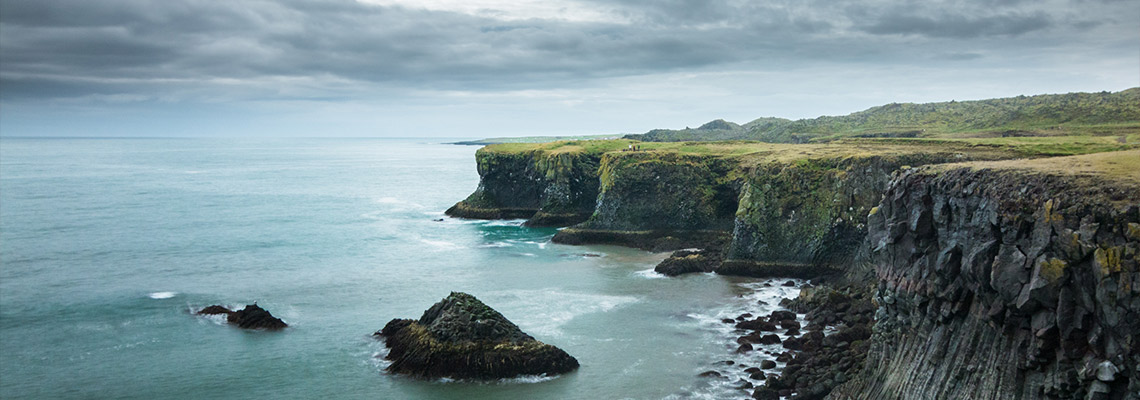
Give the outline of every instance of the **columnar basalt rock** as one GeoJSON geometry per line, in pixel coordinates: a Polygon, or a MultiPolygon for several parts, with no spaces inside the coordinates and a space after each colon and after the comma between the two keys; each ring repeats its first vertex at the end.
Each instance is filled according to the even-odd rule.
{"type": "Polygon", "coordinates": [[[566,373],[579,368],[578,361],[561,349],[538,341],[525,333],[499,313],[469,294],[452,292],[449,296],[429,308],[418,320],[394,319],[374,335],[384,338],[390,351],[386,357],[393,363],[386,369],[391,372],[426,378],[487,379],[513,378],[522,375],[549,375],[566,373]]]}
{"type": "Polygon", "coordinates": [[[891,184],[881,204],[871,212],[868,223],[870,255],[878,279],[876,325],[864,372],[832,393],[831,398],[907,399],[912,398],[1033,399],[1135,399],[1140,397],[1140,270],[1136,254],[1140,253],[1140,175],[1078,174],[1064,166],[1109,159],[1121,163],[1140,161],[1140,150],[1123,153],[1021,163],[944,166],[901,173],[891,184]]]}

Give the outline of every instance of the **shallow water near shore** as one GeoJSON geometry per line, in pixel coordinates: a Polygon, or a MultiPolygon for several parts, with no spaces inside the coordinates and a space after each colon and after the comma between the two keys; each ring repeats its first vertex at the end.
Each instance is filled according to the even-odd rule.
{"type": "Polygon", "coordinates": [[[708,398],[747,397],[729,385],[740,373],[723,367],[721,361],[757,362],[760,353],[736,356],[733,332],[719,320],[741,312],[771,312],[776,298],[794,296],[797,290],[752,280],[701,274],[665,279],[651,270],[665,255],[612,246],[563,246],[548,242],[557,230],[522,227],[520,221],[477,221],[446,218],[441,211],[470,194],[478,184],[473,147],[390,139],[3,139],[0,147],[0,398],[250,398],[491,399],[708,398]],[[452,291],[470,292],[540,340],[561,347],[580,361],[581,370],[561,377],[533,377],[490,383],[424,381],[384,374],[383,344],[369,336],[392,318],[414,318],[452,291]],[[292,326],[281,332],[243,331],[191,312],[212,303],[237,307],[255,301],[292,326]],[[727,379],[699,378],[699,372],[721,370],[727,379]]]}

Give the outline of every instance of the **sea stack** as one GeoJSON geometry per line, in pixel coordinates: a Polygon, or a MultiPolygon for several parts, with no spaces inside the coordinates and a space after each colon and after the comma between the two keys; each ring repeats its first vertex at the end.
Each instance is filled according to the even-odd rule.
{"type": "Polygon", "coordinates": [[[213,305],[205,308],[198,312],[199,315],[210,315],[223,314],[227,315],[227,323],[236,324],[239,328],[248,329],[259,329],[278,330],[287,327],[287,324],[280,319],[273,316],[266,310],[253,303],[238,311],[232,311],[220,305],[213,305]]]}
{"type": "Polygon", "coordinates": [[[425,311],[419,320],[405,319],[394,319],[374,335],[383,337],[390,351],[387,357],[393,363],[386,369],[390,372],[426,378],[477,379],[481,380],[510,378],[525,375],[549,375],[570,372],[580,367],[576,359],[557,347],[540,342],[524,332],[498,312],[467,293],[454,292],[425,311]]]}

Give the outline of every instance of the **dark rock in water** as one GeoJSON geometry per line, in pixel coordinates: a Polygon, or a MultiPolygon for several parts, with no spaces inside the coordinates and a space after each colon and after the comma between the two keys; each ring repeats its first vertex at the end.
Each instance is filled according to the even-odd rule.
{"type": "Polygon", "coordinates": [[[266,310],[253,303],[238,311],[232,311],[220,305],[213,305],[205,308],[198,312],[199,315],[216,315],[223,314],[227,315],[227,322],[244,329],[264,329],[275,330],[282,329],[289,326],[280,319],[273,316],[266,310]]]}
{"type": "Polygon", "coordinates": [[[728,324],[732,324],[736,323],[736,321],[732,319],[726,318],[725,318],[720,321],[723,323],[728,324]]]}
{"type": "Polygon", "coordinates": [[[763,369],[771,369],[776,367],[777,365],[775,361],[769,360],[763,360],[761,363],[760,368],[763,369]]]}
{"type": "Polygon", "coordinates": [[[794,281],[789,280],[782,284],[782,286],[787,287],[793,287],[796,285],[794,281]]]}
{"type": "Polygon", "coordinates": [[[749,375],[749,378],[755,380],[763,380],[766,378],[766,374],[764,372],[759,371],[755,372],[754,372],[749,375]]]}
{"type": "Polygon", "coordinates": [[[777,344],[781,343],[779,336],[774,334],[769,334],[761,337],[759,341],[760,344],[777,344]]]}
{"type": "Polygon", "coordinates": [[[781,396],[777,391],[767,387],[761,387],[756,389],[753,393],[752,398],[759,400],[779,400],[781,396]]]}
{"type": "Polygon", "coordinates": [[[282,320],[272,316],[268,311],[254,304],[248,305],[243,309],[229,314],[227,318],[228,322],[237,324],[240,328],[249,329],[281,329],[288,326],[282,320]]]}
{"type": "Polygon", "coordinates": [[[803,350],[802,340],[797,338],[788,338],[782,342],[782,346],[787,349],[792,350],[803,350]]]}
{"type": "Polygon", "coordinates": [[[723,375],[716,371],[709,370],[699,374],[698,376],[700,377],[709,378],[719,378],[723,375]]]}
{"type": "Polygon", "coordinates": [[[739,379],[738,381],[733,384],[733,387],[737,389],[750,389],[754,387],[752,383],[748,381],[743,379],[739,379]]]}
{"type": "Polygon", "coordinates": [[[735,326],[736,328],[743,329],[765,331],[776,331],[777,329],[775,324],[766,320],[762,318],[757,319],[738,323],[735,326]]]}
{"type": "Polygon", "coordinates": [[[670,257],[664,260],[655,267],[656,272],[669,276],[675,276],[688,273],[701,272],[712,272],[722,263],[723,257],[720,251],[706,250],[681,250],[673,252],[670,257]]]}
{"type": "Polygon", "coordinates": [[[219,305],[212,305],[201,310],[196,313],[202,315],[208,315],[229,314],[233,312],[229,309],[219,305]]]}
{"type": "Polygon", "coordinates": [[[786,320],[796,320],[796,315],[794,312],[782,310],[778,310],[780,311],[775,311],[770,314],[769,319],[770,321],[775,322],[786,320]]]}
{"type": "Polygon", "coordinates": [[[541,342],[526,334],[502,315],[469,294],[454,292],[427,310],[419,320],[394,319],[375,335],[384,337],[390,350],[387,359],[393,361],[387,371],[426,378],[489,379],[513,378],[522,375],[558,374],[573,371],[579,367],[578,361],[561,349],[541,342]]]}
{"type": "Polygon", "coordinates": [[[743,343],[745,344],[740,344],[736,351],[738,353],[744,353],[752,351],[754,349],[752,345],[747,343],[743,343]]]}

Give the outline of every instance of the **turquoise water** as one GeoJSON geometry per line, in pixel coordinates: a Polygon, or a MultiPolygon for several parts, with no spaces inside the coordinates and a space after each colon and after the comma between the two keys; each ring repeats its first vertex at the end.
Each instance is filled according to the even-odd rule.
{"type": "Polygon", "coordinates": [[[717,398],[747,395],[729,388],[725,381],[695,376],[734,356],[735,342],[718,318],[756,308],[758,282],[701,274],[668,280],[650,272],[664,255],[608,246],[565,246],[548,243],[555,230],[523,228],[520,221],[475,221],[445,218],[441,212],[478,186],[472,147],[389,139],[4,139],[0,146],[0,398],[240,398],[501,399],[717,398]],[[384,374],[383,345],[369,336],[392,318],[414,318],[453,290],[474,294],[540,340],[560,347],[580,359],[581,370],[561,377],[538,377],[491,383],[424,381],[384,374]],[[190,313],[211,303],[238,306],[254,301],[292,325],[283,332],[243,331],[190,313]]]}

